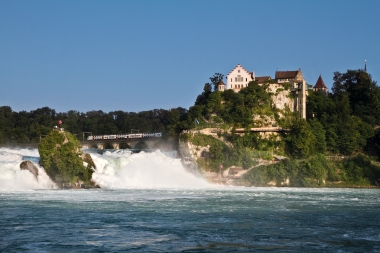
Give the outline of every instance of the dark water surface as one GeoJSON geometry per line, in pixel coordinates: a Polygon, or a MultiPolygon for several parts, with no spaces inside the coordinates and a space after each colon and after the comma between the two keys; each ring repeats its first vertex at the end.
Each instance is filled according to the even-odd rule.
{"type": "Polygon", "coordinates": [[[38,190],[11,192],[0,192],[0,252],[7,252],[380,252],[380,191],[375,189],[324,189],[282,188],[239,188],[222,187],[215,189],[186,189],[172,190],[168,189],[90,190],[38,190]]]}

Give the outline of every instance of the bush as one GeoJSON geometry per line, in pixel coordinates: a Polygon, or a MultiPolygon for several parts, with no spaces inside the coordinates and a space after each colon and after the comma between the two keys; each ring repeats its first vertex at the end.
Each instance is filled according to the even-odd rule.
{"type": "Polygon", "coordinates": [[[38,149],[40,156],[40,165],[44,168],[46,172],[53,181],[61,183],[72,183],[80,180],[84,182],[85,184],[90,185],[90,181],[92,177],[93,170],[91,165],[89,162],[87,167],[84,166],[82,158],[84,155],[81,151],[81,145],[74,135],[67,132],[51,131],[46,137],[42,139],[38,147],[38,149]]]}

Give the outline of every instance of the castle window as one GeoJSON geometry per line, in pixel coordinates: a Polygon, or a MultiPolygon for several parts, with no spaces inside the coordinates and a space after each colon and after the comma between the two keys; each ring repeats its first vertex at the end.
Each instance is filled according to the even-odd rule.
{"type": "Polygon", "coordinates": [[[238,73],[240,73],[240,70],[238,70],[238,73]]]}

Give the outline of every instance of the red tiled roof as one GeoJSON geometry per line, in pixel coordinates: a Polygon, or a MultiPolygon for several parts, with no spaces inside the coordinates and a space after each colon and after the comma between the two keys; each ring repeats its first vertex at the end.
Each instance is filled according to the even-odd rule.
{"type": "Polygon", "coordinates": [[[276,71],[275,78],[278,79],[292,79],[296,77],[299,71],[299,70],[295,71],[276,71]]]}
{"type": "Polygon", "coordinates": [[[326,87],[322,78],[321,75],[320,75],[314,87],[314,89],[327,89],[327,87],[326,87]]]}
{"type": "Polygon", "coordinates": [[[261,77],[256,77],[255,80],[259,83],[265,83],[263,82],[267,81],[271,80],[271,77],[269,76],[259,76],[261,77]]]}
{"type": "Polygon", "coordinates": [[[225,85],[222,79],[221,78],[218,84],[219,85],[225,85]]]}

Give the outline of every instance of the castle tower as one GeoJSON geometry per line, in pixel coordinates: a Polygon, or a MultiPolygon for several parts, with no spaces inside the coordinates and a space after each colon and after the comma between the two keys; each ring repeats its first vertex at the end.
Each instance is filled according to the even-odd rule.
{"type": "Polygon", "coordinates": [[[322,79],[321,75],[320,75],[314,87],[313,88],[314,91],[323,91],[327,94],[328,93],[328,89],[324,83],[323,79],[322,79]]]}
{"type": "Polygon", "coordinates": [[[218,84],[218,91],[223,92],[224,92],[225,88],[225,84],[224,84],[223,80],[220,80],[218,84]]]}

